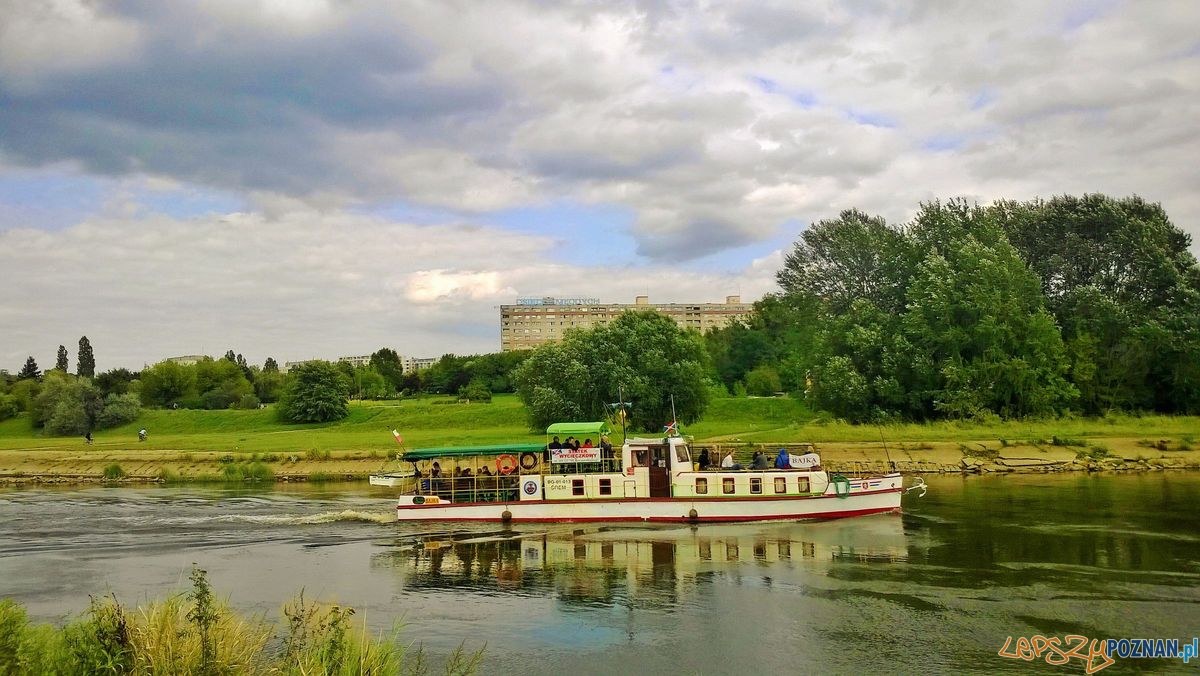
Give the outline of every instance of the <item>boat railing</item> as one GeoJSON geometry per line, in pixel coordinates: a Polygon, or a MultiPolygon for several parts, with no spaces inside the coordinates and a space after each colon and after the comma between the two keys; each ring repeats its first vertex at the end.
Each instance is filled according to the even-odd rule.
{"type": "Polygon", "coordinates": [[[510,474],[496,473],[475,473],[452,475],[424,473],[415,478],[414,494],[434,496],[454,502],[502,502],[520,500],[519,486],[521,477],[538,476],[614,473],[621,473],[621,463],[619,458],[606,458],[599,462],[554,464],[539,462],[535,467],[527,469],[519,465],[510,474]]]}

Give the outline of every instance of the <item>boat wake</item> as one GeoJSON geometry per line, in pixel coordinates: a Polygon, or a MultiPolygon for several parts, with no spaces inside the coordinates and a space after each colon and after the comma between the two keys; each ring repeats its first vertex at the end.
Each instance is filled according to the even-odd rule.
{"type": "Polygon", "coordinates": [[[393,512],[369,512],[347,509],[346,510],[325,512],[314,514],[269,514],[265,515],[245,514],[230,514],[194,517],[184,517],[169,520],[178,523],[194,524],[207,523],[247,523],[265,525],[305,525],[324,524],[338,522],[383,523],[392,523],[396,520],[393,512]]]}

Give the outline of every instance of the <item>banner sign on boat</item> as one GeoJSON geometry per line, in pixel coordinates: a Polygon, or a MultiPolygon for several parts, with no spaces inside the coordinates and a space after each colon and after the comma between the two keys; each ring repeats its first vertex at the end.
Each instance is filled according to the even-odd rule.
{"type": "Polygon", "coordinates": [[[601,462],[601,449],[598,447],[582,447],[578,449],[567,448],[555,449],[550,449],[552,463],[560,463],[601,462]]]}
{"type": "Polygon", "coordinates": [[[809,469],[820,466],[820,459],[818,454],[814,453],[808,453],[801,455],[789,455],[789,463],[792,469],[809,469]]]}

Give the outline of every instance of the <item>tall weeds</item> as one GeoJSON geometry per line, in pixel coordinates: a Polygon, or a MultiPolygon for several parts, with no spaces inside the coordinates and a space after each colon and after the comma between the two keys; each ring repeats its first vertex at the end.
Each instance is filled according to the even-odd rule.
{"type": "MultiPolygon", "coordinates": [[[[354,622],[354,609],[306,600],[302,594],[284,606],[285,634],[279,635],[274,624],[258,617],[242,618],[214,595],[204,570],[196,569],[191,573],[192,591],[153,602],[130,613],[113,596],[94,598],[83,616],[61,628],[29,622],[23,607],[9,600],[0,600],[0,674],[105,674],[163,676],[180,674],[211,676],[240,674],[337,675],[378,674],[429,674],[429,660],[422,649],[401,643],[398,630],[373,635],[362,622],[354,622]]],[[[462,645],[447,657],[443,673],[463,675],[476,673],[483,651],[467,652],[462,645]]]]}

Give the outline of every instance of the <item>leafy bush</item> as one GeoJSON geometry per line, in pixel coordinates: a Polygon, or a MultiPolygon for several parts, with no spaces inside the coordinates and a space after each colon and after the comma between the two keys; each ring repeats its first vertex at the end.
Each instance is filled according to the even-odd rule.
{"type": "Polygon", "coordinates": [[[252,410],[260,408],[261,403],[260,399],[256,396],[252,394],[244,394],[237,403],[237,408],[245,410],[252,410]]]}
{"type": "Polygon", "coordinates": [[[115,427],[134,421],[140,413],[140,401],[138,395],[131,393],[125,394],[110,394],[105,397],[103,409],[97,418],[96,425],[99,429],[115,427]]]}
{"type": "Polygon", "coordinates": [[[764,365],[756,368],[747,373],[745,380],[745,385],[747,393],[754,396],[772,396],[781,391],[782,387],[777,370],[773,367],[764,365]]]}
{"type": "Polygon", "coordinates": [[[288,380],[278,405],[278,415],[285,422],[301,423],[328,422],[345,418],[349,413],[346,383],[337,368],[328,362],[314,361],[297,366],[288,375],[288,380]]]}
{"type": "Polygon", "coordinates": [[[35,427],[40,426],[52,435],[80,435],[95,429],[102,429],[127,423],[135,419],[140,411],[137,395],[130,394],[102,396],[100,389],[89,379],[75,377],[53,370],[46,377],[42,387],[31,406],[31,416],[35,427]]]}
{"type": "Polygon", "coordinates": [[[491,403],[492,395],[486,384],[477,380],[470,383],[462,387],[458,392],[458,400],[463,401],[470,401],[491,403]]]}
{"type": "Polygon", "coordinates": [[[111,463],[104,468],[103,473],[104,480],[118,480],[128,475],[118,463],[111,463]]]}
{"type": "Polygon", "coordinates": [[[0,394],[0,421],[14,417],[20,410],[20,406],[18,400],[15,396],[7,394],[0,394]]]}

